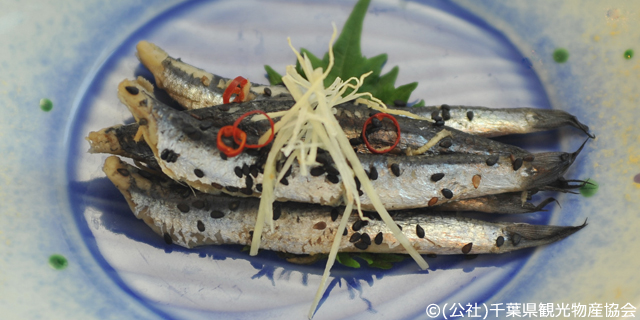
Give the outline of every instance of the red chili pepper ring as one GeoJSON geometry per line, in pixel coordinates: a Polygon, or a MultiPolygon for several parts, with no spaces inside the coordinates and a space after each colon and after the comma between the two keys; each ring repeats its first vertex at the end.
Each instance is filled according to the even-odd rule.
{"type": "Polygon", "coordinates": [[[247,136],[245,132],[239,129],[232,126],[223,126],[219,131],[217,137],[217,145],[218,149],[222,152],[228,157],[234,157],[240,154],[245,147],[246,141],[247,136]],[[239,138],[240,142],[236,142],[240,145],[236,150],[224,144],[222,140],[223,137],[229,137],[233,136],[235,142],[239,138]]]}
{"type": "MultiPolygon", "coordinates": [[[[254,110],[248,112],[244,114],[235,121],[233,125],[233,128],[241,131],[243,131],[237,128],[237,127],[243,119],[250,115],[258,113],[263,115],[269,120],[271,129],[271,133],[268,139],[265,143],[259,145],[245,144],[245,148],[255,149],[263,147],[269,144],[274,138],[274,123],[272,119],[263,111],[259,110],[254,110]]],[[[234,139],[236,143],[240,144],[240,143],[234,135],[234,139]]],[[[246,140],[246,134],[245,136],[245,142],[246,140]]]]}
{"type": "Polygon", "coordinates": [[[244,99],[244,93],[243,88],[248,82],[248,80],[240,76],[238,76],[231,81],[225,90],[223,94],[223,103],[225,104],[229,103],[232,94],[236,94],[236,99],[235,97],[234,102],[242,102],[244,99]]]}
{"type": "Polygon", "coordinates": [[[394,149],[400,141],[401,135],[400,128],[398,123],[396,119],[392,115],[385,113],[377,113],[367,119],[363,127],[362,136],[366,146],[372,153],[379,154],[386,153],[394,149]],[[396,139],[394,143],[391,147],[381,150],[376,149],[371,146],[366,136],[366,130],[368,126],[372,121],[374,117],[382,122],[382,119],[387,118],[391,120],[394,124],[396,128],[397,135],[396,139]]]}

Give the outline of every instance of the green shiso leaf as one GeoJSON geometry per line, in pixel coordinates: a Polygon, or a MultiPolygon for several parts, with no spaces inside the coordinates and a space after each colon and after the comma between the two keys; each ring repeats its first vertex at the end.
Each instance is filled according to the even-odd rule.
{"type": "MultiPolygon", "coordinates": [[[[363,56],[361,50],[361,37],[364,19],[366,15],[370,0],[360,0],[353,9],[333,47],[334,55],[334,66],[323,84],[328,87],[338,77],[345,80],[351,77],[359,77],[363,74],[372,71],[372,74],[367,77],[359,91],[368,92],[385,103],[391,105],[397,100],[408,102],[411,94],[417,86],[416,82],[403,85],[396,88],[395,83],[399,70],[397,66],[387,73],[381,76],[382,68],[387,60],[387,54],[382,54],[369,58],[363,56]]],[[[314,69],[319,67],[326,69],[329,63],[329,56],[326,52],[321,60],[303,47],[300,51],[302,55],[308,55],[314,69]]],[[[270,66],[266,65],[265,69],[271,85],[282,84],[281,75],[274,71],[270,66]]],[[[296,68],[301,75],[300,65],[296,62],[296,68]]]]}
{"type": "Polygon", "coordinates": [[[343,265],[354,268],[360,268],[360,263],[359,263],[355,260],[347,253],[338,253],[336,257],[336,261],[343,265]]]}

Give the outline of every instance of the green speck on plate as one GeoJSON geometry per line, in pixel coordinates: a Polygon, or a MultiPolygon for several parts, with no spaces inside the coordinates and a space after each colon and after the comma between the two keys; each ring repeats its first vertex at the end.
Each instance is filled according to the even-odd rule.
{"type": "Polygon", "coordinates": [[[579,189],[580,193],[585,197],[590,197],[594,195],[597,191],[599,187],[598,183],[595,181],[591,179],[586,179],[587,183],[579,189]]]}
{"type": "Polygon", "coordinates": [[[47,112],[53,109],[53,105],[52,101],[46,98],[44,98],[40,100],[40,107],[43,111],[47,112]]]}
{"type": "Polygon", "coordinates": [[[569,53],[566,49],[562,48],[557,48],[553,53],[553,59],[558,63],[563,63],[567,61],[569,57],[569,53]]]}
{"type": "Polygon", "coordinates": [[[634,51],[631,49],[629,49],[624,52],[624,58],[628,60],[632,58],[634,54],[634,51]]]}
{"type": "Polygon", "coordinates": [[[65,269],[68,265],[68,260],[63,256],[58,254],[54,254],[49,257],[49,265],[53,268],[57,270],[61,270],[65,269]]]}

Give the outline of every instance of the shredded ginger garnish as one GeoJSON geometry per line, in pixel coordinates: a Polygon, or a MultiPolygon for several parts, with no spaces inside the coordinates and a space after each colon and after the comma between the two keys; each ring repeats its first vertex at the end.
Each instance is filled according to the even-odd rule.
{"type": "MultiPolygon", "coordinates": [[[[382,219],[397,239],[422,269],[428,268],[428,264],[409,242],[384,207],[343,130],[334,115],[333,109],[336,105],[362,97],[368,97],[367,106],[377,110],[387,111],[385,104],[368,93],[358,93],[357,90],[370,73],[365,74],[358,78],[353,77],[343,82],[339,77],[328,87],[324,88],[324,81],[333,66],[334,58],[332,46],[338,31],[333,24],[333,32],[329,46],[329,64],[326,70],[319,68],[314,70],[307,56],[301,56],[288,39],[289,45],[296,55],[307,79],[298,74],[293,64],[286,67],[286,75],[281,79],[297,103],[289,111],[269,114],[272,118],[281,117],[275,125],[276,136],[264,167],[263,190],[251,244],[250,255],[257,255],[265,222],[273,229],[273,216],[274,188],[296,159],[300,166],[300,174],[308,176],[310,168],[319,164],[315,161],[318,148],[326,150],[330,155],[339,173],[344,187],[343,200],[346,206],[333,242],[321,282],[309,314],[310,319],[313,315],[321,297],[331,268],[337,255],[343,233],[352,210],[355,205],[362,220],[369,220],[362,213],[354,176],[360,180],[362,190],[369,198],[382,219]],[[289,157],[276,177],[276,163],[280,157],[289,157]],[[353,90],[343,97],[348,89],[353,90]]],[[[264,142],[270,133],[268,132],[260,138],[260,143],[264,142]]],[[[264,119],[264,116],[256,115],[253,120],[264,119]]],[[[405,111],[400,114],[416,117],[405,111]]]]}

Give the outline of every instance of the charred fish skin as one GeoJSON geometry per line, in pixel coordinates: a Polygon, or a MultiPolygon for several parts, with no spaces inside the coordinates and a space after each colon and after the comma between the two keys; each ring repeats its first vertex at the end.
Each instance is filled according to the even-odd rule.
{"type": "Polygon", "coordinates": [[[135,141],[135,136],[139,128],[137,123],[125,125],[117,125],[99,130],[99,131],[90,132],[86,139],[90,143],[89,153],[104,153],[118,155],[147,163],[152,169],[161,170],[150,147],[144,140],[135,141]]]}
{"type": "MultiPolygon", "coordinates": [[[[527,190],[554,181],[565,172],[574,159],[570,154],[553,153],[553,155],[537,154],[534,161],[522,162],[516,169],[510,157],[496,156],[496,162],[491,165],[487,164],[487,156],[459,154],[436,156],[407,156],[387,157],[383,155],[364,154],[359,156],[364,168],[376,168],[379,177],[373,184],[387,209],[404,209],[426,207],[435,200],[440,203],[491,194],[527,190]],[[435,174],[444,174],[445,178],[434,183],[430,177],[435,174]],[[481,176],[481,181],[477,183],[477,175],[481,176]]],[[[216,146],[217,129],[197,131],[198,119],[150,100],[145,104],[140,103],[140,99],[147,99],[150,95],[141,86],[139,95],[131,94],[123,88],[136,84],[126,79],[120,86],[119,97],[127,105],[138,122],[143,133],[164,173],[175,180],[185,182],[203,192],[217,191],[213,186],[223,186],[234,192],[247,186],[246,177],[235,175],[234,168],[255,165],[261,167],[260,158],[247,152],[225,160],[216,146]],[[181,155],[174,159],[161,159],[164,152],[181,155]]],[[[314,176],[302,176],[296,163],[287,184],[278,185],[275,191],[277,201],[290,201],[314,203],[325,205],[339,205],[342,200],[342,188],[338,177],[326,175],[314,176]]],[[[255,187],[262,182],[262,174],[252,179],[253,189],[247,190],[246,195],[259,196],[255,187]]],[[[364,194],[360,199],[365,209],[373,208],[370,201],[364,194]]]]}
{"type": "MultiPolygon", "coordinates": [[[[215,196],[197,192],[193,194],[186,188],[168,179],[156,176],[141,175],[139,170],[112,156],[105,161],[104,172],[124,196],[136,217],[142,220],[161,236],[170,238],[172,243],[189,248],[202,245],[227,244],[250,245],[251,234],[259,204],[259,199],[241,199],[228,196],[215,196]]],[[[584,225],[575,227],[543,226],[515,223],[492,223],[449,215],[424,214],[417,211],[395,213],[395,222],[399,224],[413,246],[422,254],[473,254],[500,253],[547,244],[563,239],[581,229],[584,225]]],[[[294,203],[277,203],[279,216],[274,222],[274,229],[264,231],[260,248],[297,254],[310,254],[329,253],[340,219],[332,219],[331,208],[317,205],[294,203]]],[[[406,253],[382,221],[373,219],[366,224],[358,223],[358,216],[354,212],[348,224],[347,233],[343,237],[339,248],[344,252],[406,253]],[[365,233],[371,239],[382,232],[382,240],[379,244],[372,241],[361,243],[363,240],[354,243],[347,241],[357,233],[363,238],[365,233]]]]}
{"type": "MultiPolygon", "coordinates": [[[[187,109],[196,109],[223,104],[223,94],[227,83],[230,79],[213,74],[190,65],[169,56],[165,51],[153,44],[146,41],[141,41],[136,45],[138,59],[149,69],[154,76],[158,87],[165,90],[170,96],[187,109]]],[[[284,86],[252,85],[250,99],[263,99],[275,96],[285,95],[291,97],[284,86]]]]}

